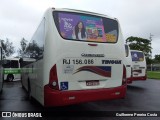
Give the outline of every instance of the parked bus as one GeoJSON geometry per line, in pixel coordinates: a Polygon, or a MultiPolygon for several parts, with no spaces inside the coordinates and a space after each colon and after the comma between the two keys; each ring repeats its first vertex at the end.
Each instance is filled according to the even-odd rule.
{"type": "Polygon", "coordinates": [[[5,59],[5,64],[3,65],[4,69],[3,71],[4,75],[4,80],[9,81],[15,81],[20,80],[21,72],[19,60],[21,58],[5,58],[4,61],[5,59]]]}
{"type": "Polygon", "coordinates": [[[146,60],[143,52],[141,51],[135,50],[131,50],[132,62],[132,66],[133,70],[132,68],[133,80],[132,78],[133,81],[138,80],[146,80],[147,79],[146,68],[147,70],[146,64],[146,60]]]}
{"type": "Polygon", "coordinates": [[[126,60],[125,64],[126,70],[127,76],[126,74],[127,78],[127,83],[132,83],[132,60],[131,56],[130,47],[129,46],[125,44],[126,60]]]}
{"type": "Polygon", "coordinates": [[[0,40],[0,93],[2,91],[3,83],[3,73],[2,60],[2,45],[0,40]]]}
{"type": "MultiPolygon", "coordinates": [[[[61,106],[99,100],[114,99],[124,98],[126,94],[126,71],[125,67],[123,63],[125,58],[125,53],[124,42],[119,25],[118,20],[101,14],[84,11],[69,9],[59,9],[51,8],[46,11],[43,18],[40,23],[29,44],[26,48],[24,57],[28,56],[27,57],[36,59],[36,61],[23,67],[22,70],[22,84],[28,92],[29,96],[34,98],[38,101],[44,106],[61,106]]],[[[22,66],[23,64],[23,58],[22,60],[22,66]]]]}

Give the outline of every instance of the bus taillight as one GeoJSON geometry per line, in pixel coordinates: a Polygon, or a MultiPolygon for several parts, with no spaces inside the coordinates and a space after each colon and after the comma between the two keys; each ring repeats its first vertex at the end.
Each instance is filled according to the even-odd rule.
{"type": "Polygon", "coordinates": [[[52,89],[59,90],[58,80],[57,73],[56,65],[55,65],[51,68],[50,72],[49,81],[49,85],[52,89]]]}
{"type": "Polygon", "coordinates": [[[122,81],[122,85],[125,85],[126,83],[126,68],[123,64],[123,74],[122,81]]]}

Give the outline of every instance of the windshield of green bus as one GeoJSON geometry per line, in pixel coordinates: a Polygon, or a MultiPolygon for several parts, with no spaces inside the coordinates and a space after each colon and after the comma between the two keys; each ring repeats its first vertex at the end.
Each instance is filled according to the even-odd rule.
{"type": "Polygon", "coordinates": [[[6,60],[6,64],[4,64],[4,68],[19,68],[19,61],[17,60],[6,60]]]}
{"type": "Polygon", "coordinates": [[[144,61],[144,54],[141,52],[132,51],[131,53],[132,59],[132,61],[144,61]]]}
{"type": "Polygon", "coordinates": [[[98,16],[86,14],[69,12],[61,12],[55,11],[54,13],[53,11],[54,20],[57,28],[62,38],[66,39],[67,40],[78,41],[91,42],[110,43],[116,43],[118,38],[118,23],[116,20],[98,16]]]}

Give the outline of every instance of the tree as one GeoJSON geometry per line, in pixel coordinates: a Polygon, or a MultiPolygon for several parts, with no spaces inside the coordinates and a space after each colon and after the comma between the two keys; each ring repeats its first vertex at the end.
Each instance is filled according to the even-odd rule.
{"type": "Polygon", "coordinates": [[[138,37],[134,37],[132,36],[126,39],[126,41],[127,45],[129,42],[130,49],[134,50],[138,50],[143,51],[146,57],[150,57],[152,52],[151,41],[150,40],[138,37]]]}
{"type": "MultiPolygon", "coordinates": [[[[39,47],[35,40],[33,40],[30,44],[29,42],[29,46],[26,47],[25,57],[26,56],[32,58],[38,59],[40,56],[41,55],[42,55],[43,51],[43,47],[39,47]]],[[[41,56],[41,57],[42,57],[43,56],[41,56]]]]}
{"type": "Polygon", "coordinates": [[[20,49],[18,51],[19,57],[22,57],[26,48],[27,44],[28,41],[24,39],[26,38],[22,38],[20,42],[20,49]]]}
{"type": "Polygon", "coordinates": [[[155,55],[155,60],[156,60],[160,62],[160,55],[155,55]]]}
{"type": "Polygon", "coordinates": [[[160,55],[155,55],[155,57],[153,61],[155,63],[160,63],[160,55]]]}
{"type": "Polygon", "coordinates": [[[154,60],[148,57],[146,57],[146,61],[147,65],[153,64],[154,60]]]}
{"type": "Polygon", "coordinates": [[[152,49],[151,45],[151,41],[150,40],[138,37],[136,37],[130,36],[132,37],[128,37],[126,40],[126,43],[129,44],[130,48],[130,49],[134,50],[138,50],[143,51],[144,55],[145,53],[146,59],[147,64],[151,64],[153,61],[151,58],[152,49]]]}
{"type": "Polygon", "coordinates": [[[15,53],[14,47],[12,41],[11,43],[7,37],[6,40],[1,40],[2,44],[2,48],[3,50],[2,55],[3,53],[3,58],[9,57],[10,56],[14,53],[15,53]]]}

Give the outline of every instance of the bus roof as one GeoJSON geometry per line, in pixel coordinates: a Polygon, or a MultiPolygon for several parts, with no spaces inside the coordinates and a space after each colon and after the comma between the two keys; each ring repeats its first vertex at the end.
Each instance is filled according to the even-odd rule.
{"type": "Polygon", "coordinates": [[[84,13],[88,14],[86,13],[90,14],[100,16],[106,17],[112,19],[117,20],[117,18],[111,17],[107,15],[94,12],[87,11],[75,9],[65,8],[48,8],[51,9],[58,11],[62,11],[75,12],[84,13]]]}
{"type": "Polygon", "coordinates": [[[23,58],[23,61],[29,62],[33,62],[37,60],[33,58],[23,58]]]}
{"type": "Polygon", "coordinates": [[[143,51],[137,50],[131,50],[129,51],[138,52],[142,52],[143,54],[143,51]]]}
{"type": "Polygon", "coordinates": [[[7,58],[4,59],[6,60],[19,60],[20,58],[7,57],[7,58]]]}

